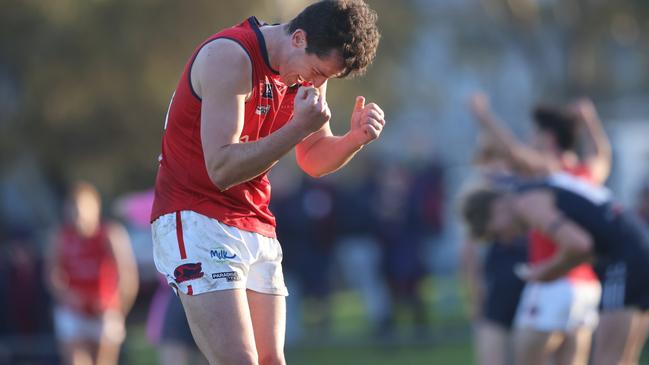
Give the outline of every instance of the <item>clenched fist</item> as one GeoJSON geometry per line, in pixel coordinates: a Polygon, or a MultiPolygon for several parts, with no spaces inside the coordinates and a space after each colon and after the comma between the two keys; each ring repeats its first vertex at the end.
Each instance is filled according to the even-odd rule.
{"type": "Polygon", "coordinates": [[[386,122],[384,112],[377,104],[373,103],[365,105],[365,98],[362,96],[357,96],[355,106],[351,118],[350,135],[359,146],[365,145],[378,138],[386,122]]]}
{"type": "Polygon", "coordinates": [[[320,93],[319,90],[311,86],[303,86],[299,88],[294,100],[294,122],[301,126],[308,133],[312,133],[320,129],[324,124],[330,120],[331,116],[331,112],[324,98],[320,93]]]}

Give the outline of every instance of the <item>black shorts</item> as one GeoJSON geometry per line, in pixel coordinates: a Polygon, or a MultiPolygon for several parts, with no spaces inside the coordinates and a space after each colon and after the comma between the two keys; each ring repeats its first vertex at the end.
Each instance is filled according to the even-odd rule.
{"type": "Polygon", "coordinates": [[[515,265],[519,263],[525,263],[527,260],[527,244],[525,240],[521,239],[509,244],[493,243],[490,247],[485,258],[484,275],[486,292],[482,310],[484,319],[494,322],[509,330],[512,326],[522,291],[525,284],[514,272],[515,265]]]}

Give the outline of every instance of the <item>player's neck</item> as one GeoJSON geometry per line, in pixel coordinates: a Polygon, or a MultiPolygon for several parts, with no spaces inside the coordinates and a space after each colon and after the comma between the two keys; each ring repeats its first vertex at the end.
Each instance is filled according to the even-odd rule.
{"type": "Polygon", "coordinates": [[[270,65],[275,70],[279,70],[279,65],[283,62],[287,40],[290,41],[290,36],[286,33],[285,28],[286,24],[281,24],[277,25],[273,25],[265,26],[260,29],[265,41],[270,65]]]}

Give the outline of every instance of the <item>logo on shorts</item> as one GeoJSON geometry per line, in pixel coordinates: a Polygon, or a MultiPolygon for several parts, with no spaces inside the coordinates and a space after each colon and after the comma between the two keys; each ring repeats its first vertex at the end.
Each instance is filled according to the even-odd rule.
{"type": "Polygon", "coordinates": [[[185,281],[196,279],[200,278],[204,276],[202,269],[202,263],[188,263],[178,266],[174,271],[174,276],[177,283],[181,283],[185,281]]]}
{"type": "Polygon", "coordinates": [[[211,250],[210,251],[210,256],[218,261],[225,261],[230,260],[236,258],[237,255],[233,253],[228,252],[227,248],[222,247],[218,247],[218,248],[211,250]]]}
{"type": "Polygon", "coordinates": [[[228,272],[212,273],[212,279],[221,279],[225,278],[228,282],[240,281],[241,279],[237,272],[233,271],[228,272]]]}

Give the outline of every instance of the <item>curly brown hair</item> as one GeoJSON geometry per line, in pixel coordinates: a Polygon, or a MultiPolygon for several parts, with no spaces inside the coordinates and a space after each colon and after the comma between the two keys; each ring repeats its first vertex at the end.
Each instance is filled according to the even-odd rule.
{"type": "Polygon", "coordinates": [[[315,54],[319,57],[327,57],[333,49],[341,53],[345,65],[344,71],[338,77],[343,78],[349,76],[362,75],[375,57],[380,35],[376,24],[377,15],[363,0],[324,0],[313,4],[307,7],[290,22],[287,29],[290,34],[299,29],[305,30],[307,40],[306,53],[315,54]]]}

